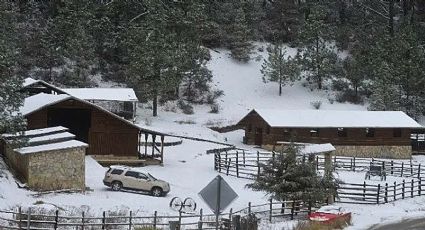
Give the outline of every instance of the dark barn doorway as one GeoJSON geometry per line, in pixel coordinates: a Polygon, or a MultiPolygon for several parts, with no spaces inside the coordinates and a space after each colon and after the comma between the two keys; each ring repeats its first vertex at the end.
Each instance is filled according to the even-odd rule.
{"type": "Polygon", "coordinates": [[[59,126],[63,126],[69,128],[70,132],[76,135],[76,139],[83,142],[88,143],[89,130],[91,125],[91,111],[87,109],[65,109],[60,108],[56,109],[50,109],[48,112],[48,127],[59,126]]]}
{"type": "Polygon", "coordinates": [[[263,129],[261,128],[257,128],[255,134],[255,145],[261,146],[263,141],[263,129]]]}

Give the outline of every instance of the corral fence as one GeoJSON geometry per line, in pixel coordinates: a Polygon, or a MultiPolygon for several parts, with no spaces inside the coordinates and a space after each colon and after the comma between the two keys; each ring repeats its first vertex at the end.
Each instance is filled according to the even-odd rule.
{"type": "MultiPolygon", "coordinates": [[[[231,150],[217,151],[214,152],[214,167],[216,171],[222,173],[240,178],[255,179],[261,170],[261,165],[267,163],[270,159],[274,159],[280,153],[276,152],[255,152],[238,149],[229,149],[231,150]]],[[[372,166],[381,166],[388,176],[407,177],[420,178],[425,176],[425,170],[420,163],[415,163],[410,160],[389,160],[369,158],[346,157],[338,156],[331,157],[333,169],[352,171],[366,171],[372,166]]],[[[315,163],[318,170],[323,170],[325,166],[325,160],[323,155],[317,155],[315,159],[315,163]]]]}
{"type": "MultiPolygon", "coordinates": [[[[100,216],[94,216],[83,212],[78,216],[72,216],[58,210],[51,214],[42,214],[29,208],[26,211],[19,207],[18,210],[6,211],[0,210],[0,229],[18,229],[37,230],[76,229],[80,230],[89,229],[127,229],[132,230],[141,229],[184,229],[188,230],[209,229],[215,229],[215,214],[204,214],[202,209],[197,214],[185,214],[181,212],[177,215],[173,216],[165,215],[160,215],[155,211],[151,216],[142,216],[134,215],[131,211],[124,215],[118,215],[105,212],[100,216]]],[[[241,229],[240,227],[247,223],[247,219],[254,216],[258,219],[271,221],[276,218],[294,219],[303,218],[309,213],[317,209],[318,205],[314,205],[300,201],[289,201],[279,202],[271,200],[267,203],[255,205],[248,203],[247,207],[234,212],[231,208],[229,213],[220,214],[220,229],[241,229]]]]}
{"type": "MultiPolygon", "coordinates": [[[[331,158],[333,169],[352,171],[367,171],[372,166],[381,166],[388,176],[405,177],[407,180],[399,182],[380,184],[368,184],[365,182],[361,184],[349,183],[341,183],[337,191],[338,195],[335,201],[343,203],[372,204],[379,204],[391,202],[402,199],[414,197],[423,195],[425,172],[420,163],[413,163],[412,161],[400,160],[388,160],[368,158],[345,157],[335,156],[331,158]]],[[[216,152],[214,159],[214,166],[217,171],[224,174],[252,180],[256,179],[261,171],[261,165],[276,157],[277,152],[251,152],[243,150],[236,150],[216,152]]],[[[315,163],[318,170],[324,169],[325,161],[323,156],[316,156],[315,163]]]]}

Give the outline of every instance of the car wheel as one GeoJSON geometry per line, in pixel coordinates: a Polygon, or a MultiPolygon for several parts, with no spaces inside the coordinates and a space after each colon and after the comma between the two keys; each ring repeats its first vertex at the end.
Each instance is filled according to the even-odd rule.
{"type": "Polygon", "coordinates": [[[152,187],[151,194],[151,195],[157,197],[161,196],[163,191],[162,190],[162,189],[158,187],[154,187],[153,189],[152,187]]]}
{"type": "Polygon", "coordinates": [[[118,181],[114,181],[111,186],[112,190],[115,191],[120,191],[122,187],[122,183],[118,181]]]}

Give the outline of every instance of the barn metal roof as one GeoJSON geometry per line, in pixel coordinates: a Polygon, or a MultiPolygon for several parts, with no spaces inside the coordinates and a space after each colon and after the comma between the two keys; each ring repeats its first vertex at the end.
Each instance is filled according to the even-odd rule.
{"type": "Polygon", "coordinates": [[[64,88],[62,90],[71,95],[78,98],[86,100],[91,100],[112,101],[120,101],[137,102],[138,100],[137,96],[132,88],[64,88]]]}

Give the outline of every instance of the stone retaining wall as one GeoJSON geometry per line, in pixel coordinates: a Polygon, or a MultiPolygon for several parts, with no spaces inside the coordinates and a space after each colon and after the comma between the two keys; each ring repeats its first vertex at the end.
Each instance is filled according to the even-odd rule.
{"type": "Polygon", "coordinates": [[[336,145],[336,155],[340,156],[363,157],[385,158],[402,159],[411,159],[412,147],[410,146],[340,146],[336,145]]]}
{"type": "Polygon", "coordinates": [[[80,147],[78,148],[74,148],[41,152],[28,155],[29,159],[27,184],[32,189],[40,191],[47,191],[68,189],[77,190],[85,190],[85,147],[80,147]]]}

